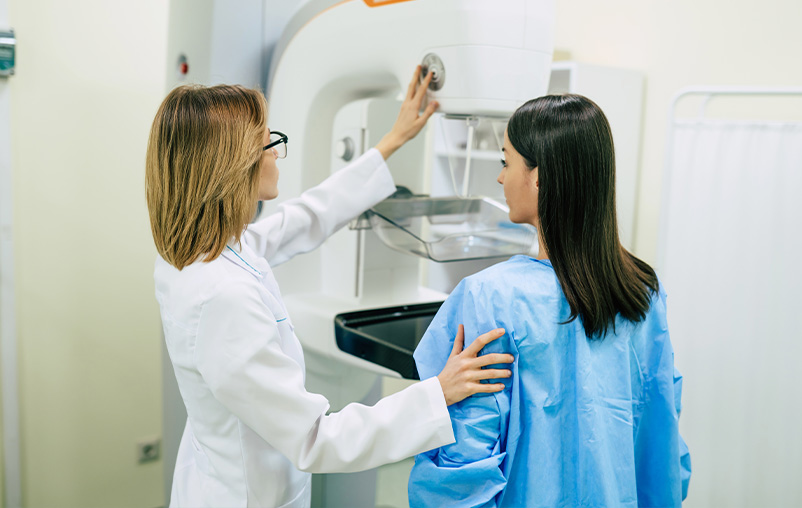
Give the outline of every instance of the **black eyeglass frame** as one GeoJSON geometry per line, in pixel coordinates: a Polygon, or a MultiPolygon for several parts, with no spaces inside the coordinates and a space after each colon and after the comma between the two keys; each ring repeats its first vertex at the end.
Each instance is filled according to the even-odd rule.
{"type": "Polygon", "coordinates": [[[271,131],[271,136],[275,134],[279,135],[280,137],[279,139],[268,144],[263,147],[263,151],[270,149],[282,143],[287,144],[288,140],[288,136],[283,133],[279,131],[271,131]]]}

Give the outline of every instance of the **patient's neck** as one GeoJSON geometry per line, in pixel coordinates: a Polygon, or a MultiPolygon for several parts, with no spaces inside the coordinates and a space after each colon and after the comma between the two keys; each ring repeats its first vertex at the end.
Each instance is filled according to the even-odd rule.
{"type": "Polygon", "coordinates": [[[532,224],[535,226],[538,236],[538,251],[536,259],[541,260],[548,260],[548,253],[544,239],[541,232],[541,228],[536,224],[532,224]]]}

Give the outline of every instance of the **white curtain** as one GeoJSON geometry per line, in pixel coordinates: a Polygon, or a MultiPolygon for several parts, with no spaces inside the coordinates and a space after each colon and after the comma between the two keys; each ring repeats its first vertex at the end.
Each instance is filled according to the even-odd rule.
{"type": "Polygon", "coordinates": [[[802,123],[737,123],[709,120],[677,123],[667,181],[669,196],[663,207],[658,272],[668,294],[668,317],[677,366],[684,376],[683,409],[679,426],[691,450],[693,472],[686,507],[802,507],[802,123]]]}

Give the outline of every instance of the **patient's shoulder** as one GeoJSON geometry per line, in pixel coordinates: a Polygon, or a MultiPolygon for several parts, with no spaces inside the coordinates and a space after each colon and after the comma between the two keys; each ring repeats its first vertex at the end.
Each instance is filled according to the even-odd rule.
{"type": "Polygon", "coordinates": [[[552,266],[547,260],[542,261],[523,255],[516,255],[507,260],[491,266],[466,278],[463,282],[470,288],[483,287],[487,288],[501,286],[508,288],[522,286],[529,287],[533,284],[551,289],[558,289],[559,287],[556,275],[552,266]]]}

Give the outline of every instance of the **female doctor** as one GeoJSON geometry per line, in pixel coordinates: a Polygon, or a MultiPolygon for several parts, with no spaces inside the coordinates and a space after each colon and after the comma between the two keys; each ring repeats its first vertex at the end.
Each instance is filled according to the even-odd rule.
{"type": "Polygon", "coordinates": [[[170,92],[157,112],[150,135],[146,163],[147,200],[153,236],[159,254],[154,275],[166,343],[188,416],[174,472],[171,506],[204,507],[258,506],[309,507],[311,472],[358,472],[455,442],[447,406],[478,392],[496,392],[504,385],[480,383],[483,379],[509,377],[510,370],[482,368],[514,360],[509,354],[477,355],[483,346],[504,334],[502,329],[483,334],[464,351],[461,328],[446,367],[437,376],[385,398],[372,407],[352,403],[337,413],[327,414],[329,404],[324,397],[304,390],[305,358],[270,267],[316,247],[347,222],[394,192],[395,186],[385,160],[420,131],[437,106],[433,101],[419,114],[431,74],[417,88],[419,67],[412,79],[395,125],[376,147],[317,186],[282,204],[274,214],[249,225],[258,201],[277,197],[278,159],[286,156],[287,137],[266,129],[266,101],[260,92],[236,86],[181,86],[170,92]]]}

